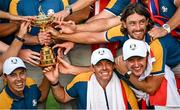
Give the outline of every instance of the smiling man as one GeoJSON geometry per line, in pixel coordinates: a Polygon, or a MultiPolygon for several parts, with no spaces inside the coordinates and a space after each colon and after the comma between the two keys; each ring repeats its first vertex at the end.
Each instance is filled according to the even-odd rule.
{"type": "Polygon", "coordinates": [[[150,51],[150,48],[147,43],[146,43],[142,41],[133,39],[129,39],[124,43],[123,48],[123,60],[124,60],[127,67],[130,72],[125,74],[125,77],[137,88],[133,88],[134,91],[139,99],[143,99],[146,100],[147,105],[149,104],[155,106],[155,109],[169,109],[176,108],[176,109],[180,107],[180,95],[179,95],[176,83],[174,74],[171,70],[166,64],[164,72],[158,72],[155,74],[152,72],[153,68],[156,68],[154,64],[156,62],[150,51]]]}
{"type": "Polygon", "coordinates": [[[73,99],[78,99],[78,109],[136,109],[138,108],[136,99],[135,98],[133,93],[124,81],[118,79],[118,78],[114,71],[114,59],[112,54],[110,50],[105,48],[100,48],[92,52],[91,59],[92,72],[85,73],[77,75],[72,81],[72,82],[68,84],[65,88],[61,86],[58,80],[59,74],[58,69],[61,64],[57,64],[55,70],[51,67],[45,68],[44,73],[46,77],[50,80],[51,84],[51,88],[54,95],[57,100],[61,102],[67,102],[73,99]]]}
{"type": "Polygon", "coordinates": [[[4,62],[3,67],[3,77],[6,84],[4,89],[3,90],[0,94],[0,109],[36,109],[37,107],[38,102],[43,102],[47,97],[49,90],[49,82],[45,77],[43,80],[41,84],[38,88],[34,81],[26,76],[26,67],[22,60],[20,58],[16,57],[10,57],[4,62]]]}

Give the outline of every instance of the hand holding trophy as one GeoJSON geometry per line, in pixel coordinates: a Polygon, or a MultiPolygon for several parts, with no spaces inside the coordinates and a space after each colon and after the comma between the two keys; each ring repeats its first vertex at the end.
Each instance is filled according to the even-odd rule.
{"type": "MultiPolygon", "coordinates": [[[[40,61],[39,65],[40,67],[44,67],[51,66],[56,64],[56,59],[52,48],[46,44],[45,46],[44,44],[44,48],[43,46],[40,52],[40,61]]],[[[37,19],[33,21],[33,25],[41,28],[40,32],[41,30],[42,32],[45,31],[46,28],[48,24],[52,23],[53,19],[53,17],[51,16],[47,16],[42,10],[41,5],[39,8],[39,15],[35,18],[37,19]]]]}

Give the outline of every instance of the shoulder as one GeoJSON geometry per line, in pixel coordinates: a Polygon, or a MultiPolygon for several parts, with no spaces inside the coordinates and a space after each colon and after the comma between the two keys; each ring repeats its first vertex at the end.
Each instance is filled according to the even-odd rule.
{"type": "Polygon", "coordinates": [[[164,61],[164,52],[163,47],[160,41],[158,40],[160,39],[155,39],[157,40],[152,41],[150,45],[151,50],[155,58],[155,62],[153,64],[153,68],[152,73],[163,72],[163,67],[164,63],[163,65],[164,61]]]}
{"type": "Polygon", "coordinates": [[[27,77],[26,80],[26,86],[29,87],[36,84],[35,80],[31,79],[33,78],[27,77]]]}
{"type": "Polygon", "coordinates": [[[110,41],[115,38],[119,38],[119,39],[124,37],[124,35],[121,31],[120,28],[121,30],[121,25],[117,25],[119,26],[116,26],[112,28],[107,31],[106,30],[106,35],[105,35],[107,40],[110,41]]]}
{"type": "Polygon", "coordinates": [[[18,15],[17,8],[19,2],[23,0],[11,0],[9,7],[9,11],[11,14],[18,15]]]}
{"type": "Polygon", "coordinates": [[[0,101],[1,99],[0,104],[0,108],[3,109],[8,109],[9,108],[10,109],[13,102],[13,100],[6,92],[4,88],[3,90],[0,94],[0,101]]]}
{"type": "Polygon", "coordinates": [[[93,73],[94,72],[88,72],[86,73],[81,73],[74,78],[67,86],[67,90],[74,86],[76,83],[83,82],[88,82],[89,81],[91,76],[93,73]]]}

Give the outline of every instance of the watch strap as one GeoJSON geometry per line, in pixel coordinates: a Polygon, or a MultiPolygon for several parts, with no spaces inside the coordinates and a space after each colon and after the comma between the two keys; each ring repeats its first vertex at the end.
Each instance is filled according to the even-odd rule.
{"type": "Polygon", "coordinates": [[[20,37],[16,35],[15,38],[20,41],[23,42],[25,42],[25,39],[21,38],[20,37]]]}

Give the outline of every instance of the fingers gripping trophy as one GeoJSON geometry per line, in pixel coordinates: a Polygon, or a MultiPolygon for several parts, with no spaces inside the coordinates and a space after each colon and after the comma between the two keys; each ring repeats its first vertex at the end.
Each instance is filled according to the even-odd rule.
{"type": "MultiPolygon", "coordinates": [[[[40,67],[44,67],[51,66],[56,64],[56,59],[52,48],[47,44],[46,44],[41,48],[40,55],[40,61],[39,65],[40,67]]],[[[40,32],[41,31],[45,31],[46,28],[49,23],[50,25],[53,20],[53,17],[51,16],[47,16],[43,11],[40,5],[39,10],[39,15],[37,16],[35,21],[33,21],[33,24],[36,26],[41,28],[40,32]]],[[[53,14],[54,12],[55,11],[51,10],[47,13],[49,14],[53,14]]]]}

